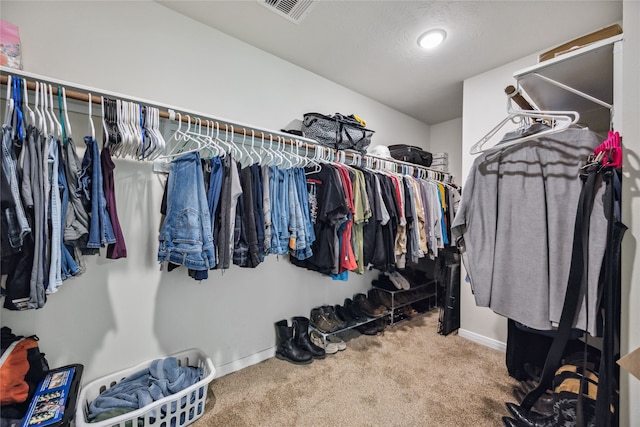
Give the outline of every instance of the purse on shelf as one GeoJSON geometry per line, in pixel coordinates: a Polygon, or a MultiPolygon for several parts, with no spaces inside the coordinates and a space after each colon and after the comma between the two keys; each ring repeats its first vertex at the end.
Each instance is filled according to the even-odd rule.
{"type": "Polygon", "coordinates": [[[371,142],[373,131],[364,127],[361,122],[353,116],[347,116],[337,113],[332,116],[329,116],[318,113],[305,113],[301,128],[304,136],[315,140],[320,144],[332,148],[340,150],[355,150],[364,153],[371,142]]]}

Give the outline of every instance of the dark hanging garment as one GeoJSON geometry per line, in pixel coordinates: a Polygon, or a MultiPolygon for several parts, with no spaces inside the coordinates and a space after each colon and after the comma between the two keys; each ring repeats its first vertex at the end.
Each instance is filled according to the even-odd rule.
{"type": "Polygon", "coordinates": [[[365,178],[366,191],[372,213],[371,218],[363,225],[363,263],[365,268],[373,263],[372,262],[376,245],[376,230],[379,225],[379,206],[377,203],[377,197],[375,197],[375,178],[373,173],[367,170],[362,170],[365,178]]]}
{"type": "Polygon", "coordinates": [[[307,192],[309,196],[309,203],[316,239],[311,247],[313,255],[305,260],[299,260],[293,256],[289,258],[294,265],[326,274],[330,274],[338,269],[338,261],[335,257],[337,242],[338,244],[337,230],[347,217],[348,211],[345,192],[336,170],[331,165],[323,165],[319,172],[314,171],[312,167],[306,170],[307,192]]]}
{"type": "Polygon", "coordinates": [[[113,229],[116,240],[116,242],[107,246],[107,258],[112,259],[127,258],[127,251],[123,233],[122,232],[118,217],[116,203],[114,176],[113,172],[115,168],[115,164],[113,161],[108,147],[104,147],[101,153],[101,163],[102,167],[104,195],[106,200],[106,207],[113,229]]]}
{"type": "Polygon", "coordinates": [[[404,200],[405,216],[406,220],[407,246],[406,251],[407,255],[406,260],[407,265],[412,264],[413,243],[413,239],[411,237],[416,222],[413,216],[413,200],[410,195],[410,184],[407,180],[403,180],[404,184],[404,200]]]}

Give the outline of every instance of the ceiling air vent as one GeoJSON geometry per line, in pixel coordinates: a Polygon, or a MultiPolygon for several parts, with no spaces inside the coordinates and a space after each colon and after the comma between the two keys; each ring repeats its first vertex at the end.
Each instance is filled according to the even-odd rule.
{"type": "Polygon", "coordinates": [[[290,21],[297,24],[304,18],[316,2],[316,0],[257,0],[259,4],[260,4],[277,14],[284,17],[290,21]]]}

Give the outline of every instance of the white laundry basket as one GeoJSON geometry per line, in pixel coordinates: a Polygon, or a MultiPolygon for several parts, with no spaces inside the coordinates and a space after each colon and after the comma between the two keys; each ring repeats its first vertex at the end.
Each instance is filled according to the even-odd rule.
{"type": "Polygon", "coordinates": [[[75,419],[76,426],[83,427],[181,427],[192,423],[203,415],[208,386],[215,376],[215,369],[211,359],[199,349],[191,349],[171,355],[177,359],[180,366],[187,366],[203,368],[203,379],[179,392],[156,401],[144,407],[125,414],[98,422],[90,423],[87,418],[89,404],[99,396],[104,391],[114,386],[127,377],[150,366],[154,359],[115,373],[93,380],[82,388],[78,400],[75,419]]]}

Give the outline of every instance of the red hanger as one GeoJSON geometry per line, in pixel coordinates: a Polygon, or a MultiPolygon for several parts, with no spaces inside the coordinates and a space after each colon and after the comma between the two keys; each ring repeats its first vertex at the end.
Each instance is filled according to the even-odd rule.
{"type": "Polygon", "coordinates": [[[606,156],[603,161],[603,166],[611,166],[619,169],[622,165],[622,155],[621,138],[619,133],[609,130],[607,139],[594,150],[594,154],[597,155],[601,153],[606,156]]]}

